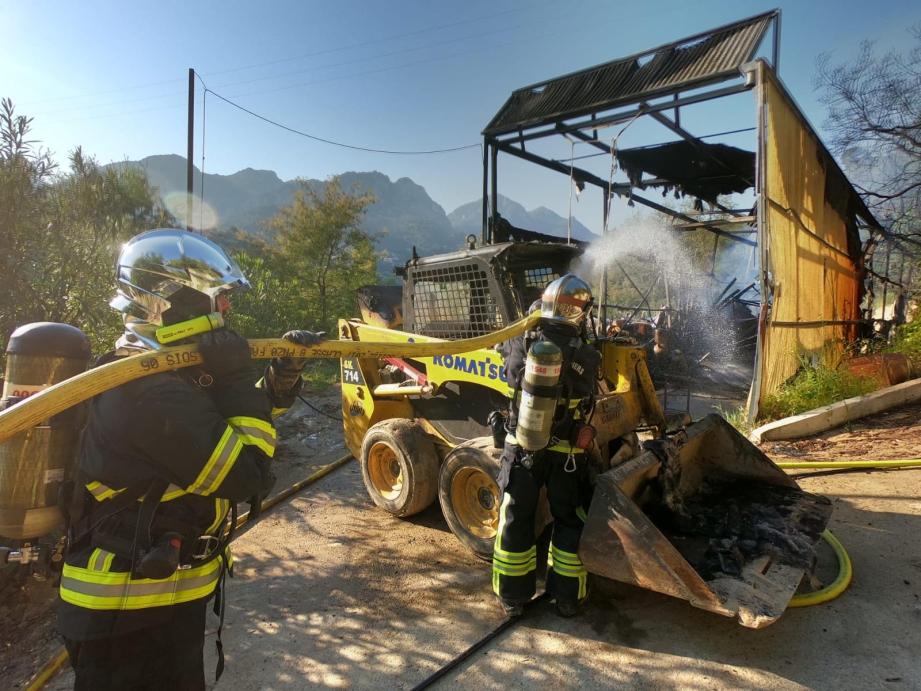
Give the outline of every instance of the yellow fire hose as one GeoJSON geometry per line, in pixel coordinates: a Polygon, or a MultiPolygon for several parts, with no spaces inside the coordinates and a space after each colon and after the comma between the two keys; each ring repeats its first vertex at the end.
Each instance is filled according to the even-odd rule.
{"type": "MultiPolygon", "coordinates": [[[[103,392],[144,376],[201,364],[202,360],[195,344],[142,353],[113,362],[88,371],[47,388],[0,413],[0,442],[34,426],[62,411],[103,392]]],[[[429,357],[469,352],[489,347],[520,335],[537,322],[540,313],[535,313],[502,329],[477,337],[452,341],[394,342],[360,342],[349,340],[329,340],[306,348],[281,339],[257,339],[249,341],[252,357],[257,360],[277,357],[316,358],[333,358],[429,357]]]]}
{"type": "Polygon", "coordinates": [[[884,460],[862,461],[830,461],[780,462],[775,464],[779,467],[786,469],[809,469],[813,470],[828,469],[885,469],[915,467],[921,467],[921,459],[911,459],[909,460],[884,460]]]}
{"type": "MultiPolygon", "coordinates": [[[[202,360],[195,345],[168,348],[144,353],[113,362],[78,375],[46,389],[0,413],[0,442],[39,423],[68,408],[110,389],[145,376],[200,364],[202,360]]],[[[429,357],[467,352],[489,347],[518,336],[537,322],[540,313],[535,313],[504,328],[482,336],[454,341],[394,342],[359,342],[348,340],[330,340],[306,348],[282,339],[257,339],[249,341],[252,358],[269,359],[274,357],[333,358],[429,357]]],[[[266,510],[337,468],[352,457],[347,455],[264,502],[261,510],[266,510]]],[[[66,649],[62,649],[40,671],[28,687],[28,691],[36,691],[44,686],[68,660],[66,649]]],[[[248,512],[238,517],[237,528],[241,527],[248,519],[248,512]]]]}
{"type": "MultiPolygon", "coordinates": [[[[838,561],[839,569],[836,578],[829,584],[820,590],[795,596],[789,603],[788,607],[803,607],[821,604],[832,600],[843,594],[850,584],[853,576],[852,562],[843,544],[829,530],[825,530],[821,536],[833,550],[838,561]]],[[[904,459],[898,460],[849,461],[777,462],[777,466],[784,469],[806,469],[810,470],[841,469],[857,470],[862,469],[889,469],[921,467],[921,459],[904,459]]]]}
{"type": "MultiPolygon", "coordinates": [[[[316,482],[352,459],[351,454],[347,454],[322,467],[306,478],[298,482],[275,495],[263,501],[261,508],[262,512],[266,511],[308,486],[316,482]]],[[[56,675],[69,659],[67,651],[63,646],[50,661],[46,663],[28,685],[26,691],[39,691],[56,675]]],[[[249,511],[237,517],[235,529],[239,529],[249,521],[249,511]]]]}
{"type": "Polygon", "coordinates": [[[838,574],[832,582],[826,586],[813,592],[797,595],[792,598],[788,606],[794,608],[811,606],[828,602],[843,594],[850,584],[853,576],[852,564],[849,556],[841,542],[827,529],[823,532],[822,537],[833,549],[839,564],[838,574]]]}
{"type": "MultiPolygon", "coordinates": [[[[94,369],[55,385],[0,413],[0,442],[68,408],[112,388],[148,375],[200,364],[201,357],[195,346],[182,346],[136,355],[94,369]]],[[[533,314],[498,331],[478,337],[454,341],[398,342],[357,342],[349,340],[329,341],[306,348],[281,339],[263,339],[249,340],[253,359],[268,359],[273,357],[334,358],[428,357],[468,352],[492,346],[520,335],[537,321],[539,314],[533,314]]],[[[817,591],[793,597],[789,607],[803,607],[821,604],[839,597],[849,586],[853,574],[851,560],[842,544],[828,529],[821,535],[834,551],[839,563],[839,572],[831,584],[817,591]]],[[[889,469],[921,466],[921,459],[909,460],[825,462],[782,462],[776,464],[783,469],[889,469]]],[[[349,454],[322,468],[310,476],[263,502],[262,511],[267,510],[352,459],[349,454]]],[[[29,685],[26,691],[39,691],[55,675],[68,660],[67,651],[62,648],[39,672],[29,685]]],[[[237,528],[242,527],[249,519],[248,512],[238,517],[237,528]]]]}
{"type": "MultiPolygon", "coordinates": [[[[824,530],[822,537],[834,551],[839,565],[838,574],[832,582],[820,590],[795,596],[791,600],[788,606],[792,609],[822,604],[835,599],[845,592],[852,580],[853,574],[852,563],[846,550],[842,544],[830,530],[824,530]]],[[[776,463],[779,467],[787,469],[880,469],[910,467],[921,467],[921,458],[912,460],[822,462],[786,462],[776,463]]],[[[350,460],[352,455],[347,455],[321,468],[310,476],[263,502],[262,511],[267,510],[307,486],[315,482],[350,460]]],[[[54,657],[39,672],[27,687],[27,691],[40,691],[58,672],[68,660],[66,649],[61,648],[54,657]]],[[[248,520],[249,512],[238,517],[236,528],[241,528],[248,520]]]]}

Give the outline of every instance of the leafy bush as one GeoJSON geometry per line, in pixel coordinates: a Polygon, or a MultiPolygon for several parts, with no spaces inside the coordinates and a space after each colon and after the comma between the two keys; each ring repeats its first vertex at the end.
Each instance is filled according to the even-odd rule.
{"type": "Polygon", "coordinates": [[[746,437],[752,431],[753,426],[748,416],[747,406],[743,405],[737,408],[728,409],[720,408],[719,413],[726,421],[742,434],[746,437]]]}
{"type": "Polygon", "coordinates": [[[898,327],[892,341],[884,350],[884,352],[897,353],[903,354],[910,360],[913,372],[921,372],[921,320],[917,319],[913,321],[898,327]]]}
{"type": "Polygon", "coordinates": [[[859,377],[844,369],[835,369],[822,365],[815,366],[803,359],[802,367],[798,373],[775,393],[768,396],[761,405],[759,413],[759,421],[769,421],[795,415],[809,410],[873,391],[878,385],[871,379],[859,377]]]}

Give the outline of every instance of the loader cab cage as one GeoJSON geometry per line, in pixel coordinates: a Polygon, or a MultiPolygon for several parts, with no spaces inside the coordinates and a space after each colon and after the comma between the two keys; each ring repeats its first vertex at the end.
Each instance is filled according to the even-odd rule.
{"type": "Polygon", "coordinates": [[[403,315],[406,330],[423,335],[447,339],[469,338],[495,331],[522,317],[533,302],[540,297],[546,285],[568,271],[573,260],[579,257],[583,251],[580,247],[542,242],[516,242],[499,244],[412,260],[404,269],[403,315]]]}

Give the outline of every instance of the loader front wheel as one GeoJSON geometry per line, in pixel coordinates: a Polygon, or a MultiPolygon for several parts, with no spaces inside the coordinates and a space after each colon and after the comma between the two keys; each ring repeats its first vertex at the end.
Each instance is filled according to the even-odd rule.
{"type": "Polygon", "coordinates": [[[501,497],[496,480],[499,472],[502,449],[494,449],[491,436],[468,441],[454,448],[445,458],[439,474],[438,494],[444,517],[452,531],[462,544],[482,559],[491,559],[496,531],[498,526],[501,497]]]}
{"type": "Polygon", "coordinates": [[[362,478],[369,495],[375,504],[395,516],[402,517],[409,516],[424,510],[434,501],[437,494],[438,459],[433,442],[416,422],[406,419],[391,419],[377,423],[368,430],[363,441],[360,460],[362,478]]]}

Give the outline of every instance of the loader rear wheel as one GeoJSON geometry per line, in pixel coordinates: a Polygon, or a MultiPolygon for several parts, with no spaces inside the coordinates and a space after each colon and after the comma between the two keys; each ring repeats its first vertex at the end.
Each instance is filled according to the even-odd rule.
{"type": "Polygon", "coordinates": [[[393,515],[401,517],[410,516],[427,508],[437,497],[438,459],[433,442],[416,422],[405,419],[391,419],[377,423],[368,430],[363,441],[360,462],[363,482],[373,502],[393,515]]]}
{"type": "Polygon", "coordinates": [[[468,441],[456,447],[446,456],[439,473],[438,494],[444,516],[451,530],[464,546],[483,559],[491,559],[495,536],[498,525],[501,497],[496,479],[499,473],[502,450],[494,448],[491,436],[468,441]]]}

